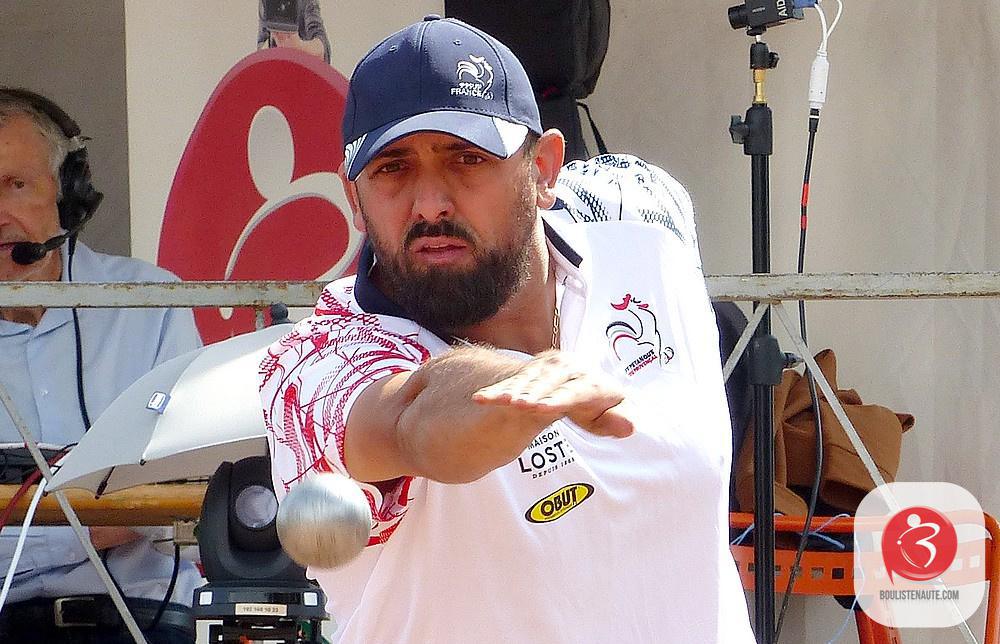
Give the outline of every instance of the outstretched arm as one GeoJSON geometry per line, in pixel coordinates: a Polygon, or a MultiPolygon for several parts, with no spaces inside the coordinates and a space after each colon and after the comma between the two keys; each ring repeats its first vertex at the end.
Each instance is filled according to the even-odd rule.
{"type": "Polygon", "coordinates": [[[552,350],[524,362],[483,347],[463,347],[431,360],[413,372],[388,377],[368,387],[354,404],[347,423],[344,446],[346,466],[353,478],[363,481],[382,481],[404,476],[419,476],[447,483],[471,482],[514,460],[542,429],[565,416],[594,434],[624,437],[632,432],[632,424],[622,411],[623,393],[607,382],[573,367],[562,353],[552,350]]]}

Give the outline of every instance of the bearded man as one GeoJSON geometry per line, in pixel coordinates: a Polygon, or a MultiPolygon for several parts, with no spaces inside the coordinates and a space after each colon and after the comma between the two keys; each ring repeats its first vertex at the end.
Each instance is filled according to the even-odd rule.
{"type": "Polygon", "coordinates": [[[557,130],[542,130],[531,86],[520,62],[503,43],[459,21],[432,16],[385,39],[360,61],[351,80],[343,127],[346,150],[342,178],[359,227],[369,235],[356,275],[330,284],[311,315],[271,348],[263,364],[261,394],[269,432],[274,483],[280,497],[311,472],[338,471],[360,484],[373,510],[370,542],[358,558],[334,570],[308,569],[326,591],[340,642],[752,642],[745,600],[727,542],[730,432],[719,359],[717,334],[700,266],[690,198],[669,175],[631,156],[608,156],[562,168],[564,139],[557,130]]]}

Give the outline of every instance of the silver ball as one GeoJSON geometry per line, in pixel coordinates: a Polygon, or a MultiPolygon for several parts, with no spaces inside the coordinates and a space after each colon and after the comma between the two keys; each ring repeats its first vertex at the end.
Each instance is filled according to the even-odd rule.
{"type": "Polygon", "coordinates": [[[278,536],[284,550],[297,564],[321,568],[336,568],[354,559],[368,543],[371,526],[371,513],[367,497],[352,480],[340,474],[325,472],[311,476],[291,489],[279,505],[276,522],[278,536]]]}

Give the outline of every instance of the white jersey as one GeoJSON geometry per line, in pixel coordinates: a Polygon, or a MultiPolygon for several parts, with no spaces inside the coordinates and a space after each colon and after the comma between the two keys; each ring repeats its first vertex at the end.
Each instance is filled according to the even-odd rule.
{"type": "MultiPolygon", "coordinates": [[[[361,483],[374,511],[370,544],[357,559],[337,570],[309,570],[326,591],[339,642],[551,642],[752,643],[745,599],[728,546],[728,484],[730,464],[730,429],[721,373],[716,328],[699,263],[690,201],[682,187],[662,171],[631,157],[613,156],[568,165],[561,174],[557,209],[543,212],[549,248],[557,266],[562,349],[617,380],[633,404],[637,429],[628,439],[597,437],[564,419],[548,427],[514,461],[469,484],[449,485],[419,478],[403,478],[389,494],[361,483]]],[[[372,260],[369,250],[361,260],[358,276],[333,283],[323,292],[315,312],[272,348],[262,367],[262,395],[273,461],[272,473],[279,498],[310,469],[344,471],[344,426],[352,405],[367,384],[391,374],[413,369],[451,346],[407,318],[364,277],[372,260]]]]}

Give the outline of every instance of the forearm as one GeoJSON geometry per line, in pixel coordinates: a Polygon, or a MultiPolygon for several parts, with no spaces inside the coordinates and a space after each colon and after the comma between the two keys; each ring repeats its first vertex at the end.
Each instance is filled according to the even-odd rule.
{"type": "Polygon", "coordinates": [[[96,550],[101,551],[111,548],[127,544],[142,538],[142,534],[130,528],[126,527],[95,526],[89,528],[90,538],[96,550]]]}
{"type": "Polygon", "coordinates": [[[448,483],[457,483],[473,481],[514,460],[542,429],[556,420],[561,414],[540,414],[520,409],[479,404],[472,400],[473,393],[515,375],[524,367],[525,362],[485,349],[472,347],[458,350],[429,363],[415,384],[421,389],[404,411],[397,426],[398,439],[403,453],[417,475],[448,483]]]}
{"type": "Polygon", "coordinates": [[[541,430],[560,416],[473,402],[472,393],[518,373],[525,363],[485,348],[463,347],[431,360],[412,373],[358,400],[366,411],[366,422],[349,422],[345,446],[347,466],[354,478],[371,481],[409,475],[450,483],[473,481],[513,460],[541,430]]]}

